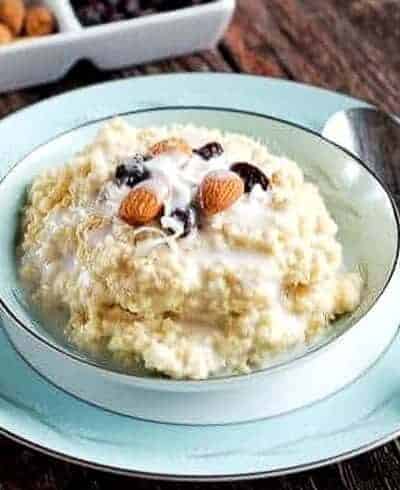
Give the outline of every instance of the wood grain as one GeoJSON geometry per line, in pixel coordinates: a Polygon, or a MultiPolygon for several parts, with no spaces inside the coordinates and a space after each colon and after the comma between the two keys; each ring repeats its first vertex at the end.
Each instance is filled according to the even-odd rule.
{"type": "MultiPolygon", "coordinates": [[[[60,82],[32,89],[0,95],[0,118],[30,104],[62,92],[107,80],[168,72],[197,71],[223,71],[240,72],[291,79],[345,92],[367,100],[384,109],[400,113],[400,0],[239,0],[233,23],[219,47],[212,51],[112,72],[101,72],[88,62],[80,63],[60,82]]],[[[71,489],[103,490],[112,488],[148,490],[156,488],[161,490],[212,489],[249,490],[384,490],[400,489],[400,443],[396,441],[376,450],[339,464],[293,476],[231,484],[192,484],[157,482],[113,476],[55,460],[0,437],[0,490],[64,490],[71,489]]]]}

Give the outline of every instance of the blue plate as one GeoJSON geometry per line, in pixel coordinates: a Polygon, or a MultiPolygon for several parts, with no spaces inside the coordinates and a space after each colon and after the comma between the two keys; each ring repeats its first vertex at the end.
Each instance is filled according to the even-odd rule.
{"type": "MultiPolygon", "coordinates": [[[[151,423],[109,413],[78,400],[52,386],[29,368],[13,350],[4,335],[0,333],[0,429],[4,434],[33,447],[59,457],[98,468],[131,475],[177,479],[208,480],[235,479],[274,475],[303,470],[349,457],[386,442],[397,435],[400,427],[400,363],[400,342],[397,337],[387,352],[367,373],[350,386],[328,399],[284,416],[238,425],[193,427],[151,423]]],[[[336,111],[365,104],[346,96],[289,82],[247,76],[215,74],[186,74],[133,79],[109,83],[59,96],[20,112],[0,122],[0,174],[4,173],[8,167],[38,145],[85,122],[136,109],[167,105],[217,105],[238,109],[261,112],[293,121],[319,131],[327,117],[336,111]]]]}

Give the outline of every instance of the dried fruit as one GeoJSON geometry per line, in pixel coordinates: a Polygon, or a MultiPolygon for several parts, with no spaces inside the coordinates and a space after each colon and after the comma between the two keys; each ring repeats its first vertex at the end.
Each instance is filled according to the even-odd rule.
{"type": "Polygon", "coordinates": [[[209,160],[212,158],[219,156],[224,152],[223,148],[221,144],[217,142],[210,142],[198,149],[193,150],[193,152],[197,154],[203,158],[205,160],[209,160]]]}
{"type": "Polygon", "coordinates": [[[0,0],[0,22],[4,23],[11,31],[15,37],[21,33],[25,17],[26,12],[24,2],[23,0],[0,0]]]}
{"type": "Polygon", "coordinates": [[[169,1],[163,0],[141,0],[142,8],[148,8],[150,7],[162,12],[167,11],[203,4],[208,3],[213,0],[167,0],[169,1]]]}
{"type": "Polygon", "coordinates": [[[119,217],[124,221],[131,225],[140,225],[148,223],[157,217],[161,211],[166,198],[168,197],[169,189],[165,181],[159,178],[152,178],[141,183],[131,190],[122,202],[119,211],[119,217]]]}
{"type": "Polygon", "coordinates": [[[184,139],[178,138],[173,137],[159,142],[155,144],[151,147],[149,151],[150,155],[155,156],[159,155],[163,153],[174,152],[178,152],[190,155],[192,154],[192,150],[190,146],[184,139]]]}
{"type": "Polygon", "coordinates": [[[54,16],[50,9],[46,7],[42,6],[33,6],[28,8],[26,14],[25,29],[28,36],[44,36],[53,33],[56,29],[56,21],[54,16]]]}
{"type": "Polygon", "coordinates": [[[226,170],[217,170],[207,174],[200,185],[199,196],[200,206],[206,215],[213,215],[225,210],[234,204],[242,195],[244,191],[244,184],[241,178],[234,172],[226,170]]]}
{"type": "Polygon", "coordinates": [[[119,22],[125,20],[126,20],[126,16],[121,12],[114,11],[110,13],[107,18],[107,22],[119,22]]]}
{"type": "Polygon", "coordinates": [[[71,0],[72,5],[75,10],[80,21],[85,26],[93,26],[105,23],[144,16],[159,12],[163,12],[207,3],[213,0],[71,0]]]}
{"type": "Polygon", "coordinates": [[[121,3],[121,8],[123,12],[127,18],[133,18],[138,16],[140,12],[140,9],[139,0],[123,0],[121,3]]]}
{"type": "Polygon", "coordinates": [[[196,212],[194,208],[190,206],[186,208],[177,208],[171,213],[171,217],[181,222],[184,228],[181,237],[187,236],[196,225],[196,212]]]}
{"type": "Polygon", "coordinates": [[[9,27],[4,24],[0,23],[0,45],[10,43],[13,39],[13,35],[9,27]]]}
{"type": "Polygon", "coordinates": [[[150,172],[143,166],[144,158],[140,155],[136,155],[127,159],[116,168],[115,177],[118,185],[128,185],[129,187],[133,187],[139,183],[149,178],[150,178],[150,172]]]}
{"type": "Polygon", "coordinates": [[[104,8],[104,15],[102,9],[90,5],[88,6],[84,6],[77,9],[77,15],[81,22],[83,26],[87,27],[99,25],[105,22],[106,11],[104,8]]]}
{"type": "Polygon", "coordinates": [[[136,17],[140,14],[140,9],[139,0],[73,0],[72,2],[73,6],[76,10],[78,18],[84,26],[93,26],[105,23],[130,19],[136,17]]]}
{"type": "Polygon", "coordinates": [[[241,177],[244,183],[245,187],[245,192],[249,193],[257,183],[262,187],[263,190],[267,190],[269,184],[269,180],[267,176],[257,167],[248,163],[244,162],[239,162],[231,165],[231,170],[237,174],[241,177]]]}

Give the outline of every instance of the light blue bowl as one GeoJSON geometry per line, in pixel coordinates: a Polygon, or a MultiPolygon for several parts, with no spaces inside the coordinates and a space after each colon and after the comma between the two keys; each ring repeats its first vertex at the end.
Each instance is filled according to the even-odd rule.
{"type": "Polygon", "coordinates": [[[398,237],[399,227],[397,214],[392,200],[383,186],[364,164],[348,153],[311,131],[280,120],[257,114],[218,108],[165,107],[123,114],[130,124],[142,127],[178,123],[191,123],[249,135],[265,142],[272,153],[284,155],[298,162],[308,179],[317,183],[339,228],[339,238],[343,246],[346,265],[350,270],[361,269],[365,282],[361,306],[353,313],[339,320],[334,334],[288,361],[248,375],[213,379],[205,381],[179,381],[123,374],[98,363],[76,351],[58,336],[42,326],[21,296],[17,275],[15,251],[19,216],[28,187],[36,174],[51,166],[63,164],[92,139],[105,120],[93,121],[61,135],[34,150],[13,168],[0,183],[0,203],[3,231],[0,246],[0,266],[2,273],[0,284],[0,299],[5,327],[12,342],[30,364],[52,382],[79,397],[113,411],[148,419],[178,423],[225,423],[247,420],[284,413],[322,398],[348,384],[376,360],[390,342],[397,329],[397,297],[400,286],[398,259],[399,248],[398,237]]]}

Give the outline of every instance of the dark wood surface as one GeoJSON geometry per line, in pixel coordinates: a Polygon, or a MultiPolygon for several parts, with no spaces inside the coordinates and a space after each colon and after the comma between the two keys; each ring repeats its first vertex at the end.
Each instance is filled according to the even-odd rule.
{"type": "MultiPolygon", "coordinates": [[[[0,118],[18,109],[50,96],[75,88],[106,80],[164,72],[199,71],[242,72],[291,79],[345,92],[367,100],[384,109],[400,113],[400,0],[239,0],[234,21],[221,44],[215,50],[186,57],[103,74],[88,63],[80,63],[60,82],[42,87],[0,95],[0,118]]],[[[0,437],[0,490],[34,489],[49,490],[85,489],[92,490],[115,489],[181,489],[206,487],[206,484],[151,482],[106,474],[58,461],[0,437]]],[[[293,476],[239,483],[207,484],[209,488],[240,490],[250,489],[287,490],[384,490],[400,489],[400,442],[394,441],[381,448],[339,464],[293,476]]]]}

